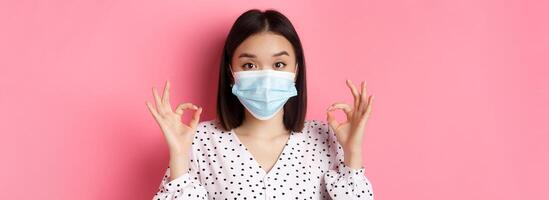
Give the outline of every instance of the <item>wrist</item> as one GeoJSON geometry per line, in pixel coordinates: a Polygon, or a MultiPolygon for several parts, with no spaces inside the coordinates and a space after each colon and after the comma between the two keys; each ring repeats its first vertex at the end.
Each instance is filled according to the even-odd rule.
{"type": "Polygon", "coordinates": [[[346,149],[348,150],[344,150],[344,164],[349,167],[353,169],[358,169],[362,168],[362,151],[359,149],[346,149]]]}
{"type": "Polygon", "coordinates": [[[347,154],[362,154],[362,147],[360,146],[346,146],[348,147],[343,147],[344,153],[347,154]]]}
{"type": "Polygon", "coordinates": [[[170,160],[174,160],[187,159],[189,158],[189,151],[179,150],[170,150],[169,153],[170,160]]]}
{"type": "Polygon", "coordinates": [[[169,145],[169,150],[170,156],[177,156],[186,155],[191,151],[192,141],[188,141],[184,142],[172,145],[169,145]]]}
{"type": "Polygon", "coordinates": [[[171,171],[170,174],[170,178],[169,180],[171,181],[175,179],[185,173],[186,173],[189,166],[190,157],[188,153],[180,153],[170,152],[170,156],[169,165],[171,171]]]}

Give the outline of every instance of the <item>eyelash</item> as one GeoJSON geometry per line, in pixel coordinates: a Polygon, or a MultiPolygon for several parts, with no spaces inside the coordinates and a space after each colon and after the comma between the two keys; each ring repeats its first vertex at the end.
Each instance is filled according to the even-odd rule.
{"type": "MultiPolygon", "coordinates": [[[[278,68],[282,68],[286,66],[287,65],[283,62],[276,62],[275,65],[274,69],[275,67],[275,69],[278,68]],[[279,63],[283,64],[283,66],[281,67],[276,67],[279,63]]],[[[254,65],[255,68],[255,64],[250,63],[246,63],[241,66],[245,69],[249,69],[247,67],[248,64],[254,65]]]]}
{"type": "Polygon", "coordinates": [[[282,62],[277,62],[276,64],[275,62],[275,67],[278,63],[282,63],[283,65],[283,66],[279,68],[281,68],[286,66],[286,64],[282,62]]]}
{"type": "Polygon", "coordinates": [[[246,67],[248,64],[255,65],[251,63],[250,63],[246,63],[241,66],[245,69],[249,69],[246,67]]]}

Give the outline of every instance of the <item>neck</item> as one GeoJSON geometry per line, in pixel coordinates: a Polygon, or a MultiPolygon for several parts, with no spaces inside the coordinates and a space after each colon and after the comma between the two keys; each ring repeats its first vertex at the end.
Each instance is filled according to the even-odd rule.
{"type": "Polygon", "coordinates": [[[238,135],[253,137],[261,139],[268,139],[276,137],[285,134],[289,134],[289,132],[285,127],[283,121],[284,109],[282,109],[276,114],[272,118],[265,120],[260,120],[251,115],[248,110],[245,109],[245,115],[243,123],[239,127],[235,128],[235,133],[238,132],[238,135]]]}

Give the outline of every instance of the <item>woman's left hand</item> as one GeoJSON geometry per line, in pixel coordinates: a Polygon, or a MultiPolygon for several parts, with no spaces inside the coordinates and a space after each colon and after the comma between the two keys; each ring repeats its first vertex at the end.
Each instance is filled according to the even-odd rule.
{"type": "Polygon", "coordinates": [[[357,169],[362,167],[362,142],[364,134],[365,125],[371,112],[371,107],[373,100],[373,94],[367,97],[366,92],[366,84],[362,80],[360,93],[351,81],[347,79],[346,83],[352,93],[354,98],[354,102],[353,106],[343,103],[333,103],[327,110],[327,120],[329,125],[334,131],[338,140],[344,151],[345,165],[352,168],[357,169]],[[335,118],[332,112],[340,108],[346,114],[347,120],[344,122],[338,122],[335,118]]]}

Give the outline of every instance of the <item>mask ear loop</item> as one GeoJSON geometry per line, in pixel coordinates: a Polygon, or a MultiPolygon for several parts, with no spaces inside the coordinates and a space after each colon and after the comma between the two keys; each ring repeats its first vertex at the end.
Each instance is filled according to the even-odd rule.
{"type": "MultiPolygon", "coordinates": [[[[295,78],[296,79],[297,79],[298,67],[299,69],[298,64],[297,62],[296,64],[296,69],[294,70],[295,78]]],[[[294,81],[296,81],[295,79],[294,81]]]]}
{"type": "MultiPolygon", "coordinates": [[[[232,79],[233,77],[233,82],[236,81],[234,74],[233,70],[232,72],[232,68],[231,64],[229,64],[229,68],[231,73],[232,79]]],[[[233,85],[231,82],[230,87],[233,87],[234,84],[233,85]]]]}

